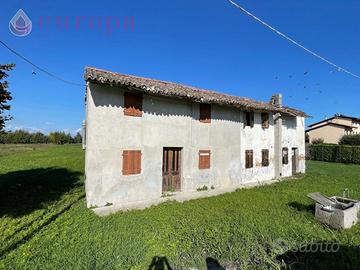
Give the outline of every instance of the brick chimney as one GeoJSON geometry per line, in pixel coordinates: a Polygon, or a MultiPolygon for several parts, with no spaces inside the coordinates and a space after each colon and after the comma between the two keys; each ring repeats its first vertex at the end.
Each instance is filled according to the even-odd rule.
{"type": "Polygon", "coordinates": [[[270,104],[280,108],[282,107],[282,94],[278,93],[279,94],[274,94],[272,95],[270,100],[270,104]]]}

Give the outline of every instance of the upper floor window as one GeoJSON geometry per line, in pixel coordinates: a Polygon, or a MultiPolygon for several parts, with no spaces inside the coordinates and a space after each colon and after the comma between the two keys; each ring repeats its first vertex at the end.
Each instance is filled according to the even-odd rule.
{"type": "Polygon", "coordinates": [[[269,114],[264,112],[262,113],[261,114],[261,120],[262,128],[265,129],[269,128],[269,114]]]}
{"type": "Polygon", "coordinates": [[[282,150],[282,163],[284,164],[288,164],[288,148],[286,147],[285,146],[282,150]]]}
{"type": "Polygon", "coordinates": [[[247,111],[245,112],[244,113],[244,126],[248,126],[253,127],[254,125],[254,112],[247,111]]]}
{"type": "Polygon", "coordinates": [[[209,104],[200,104],[199,113],[199,121],[203,123],[210,123],[211,121],[211,105],[209,104]]]}
{"type": "Polygon", "coordinates": [[[124,115],[141,117],[143,112],[142,110],[143,96],[140,94],[125,92],[124,95],[124,115]]]}

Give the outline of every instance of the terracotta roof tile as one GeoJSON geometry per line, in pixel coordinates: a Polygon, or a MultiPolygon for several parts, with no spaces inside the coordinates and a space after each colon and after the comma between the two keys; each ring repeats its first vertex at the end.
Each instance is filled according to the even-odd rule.
{"type": "Polygon", "coordinates": [[[133,87],[150,94],[180,98],[193,100],[194,102],[215,104],[224,105],[245,109],[262,110],[276,112],[281,112],[289,115],[306,117],[307,116],[304,112],[294,109],[285,107],[281,108],[274,106],[269,103],[256,101],[248,98],[233,96],[217,92],[180,84],[153,79],[121,74],[91,67],[86,67],[84,77],[86,81],[96,82],[98,83],[119,85],[127,87],[133,87]]]}

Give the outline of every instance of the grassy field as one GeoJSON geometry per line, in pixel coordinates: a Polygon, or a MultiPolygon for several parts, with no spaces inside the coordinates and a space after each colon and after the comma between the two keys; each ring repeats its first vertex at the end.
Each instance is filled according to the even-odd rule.
{"type": "Polygon", "coordinates": [[[0,269],[167,269],[167,263],[174,269],[207,269],[206,265],[219,265],[241,269],[360,269],[360,223],[349,230],[341,231],[329,229],[314,220],[312,202],[305,197],[308,192],[319,191],[331,195],[341,195],[344,188],[351,188],[353,198],[360,199],[360,166],[317,162],[308,162],[308,173],[304,176],[273,185],[238,191],[224,195],[181,203],[170,202],[144,210],[120,213],[101,218],[85,207],[83,180],[84,156],[79,145],[64,146],[30,147],[22,150],[10,151],[0,147],[0,269]],[[323,247],[332,242],[335,252],[320,252],[319,245],[323,247]],[[314,252],[303,252],[311,247],[314,252]]]}

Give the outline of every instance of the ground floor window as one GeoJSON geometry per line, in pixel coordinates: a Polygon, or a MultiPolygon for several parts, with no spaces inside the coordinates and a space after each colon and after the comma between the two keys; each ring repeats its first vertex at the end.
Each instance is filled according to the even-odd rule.
{"type": "Polygon", "coordinates": [[[141,151],[139,150],[124,150],[123,153],[123,159],[122,174],[125,175],[140,174],[141,172],[141,151]]]}
{"type": "Polygon", "coordinates": [[[282,163],[284,164],[288,164],[288,148],[286,147],[285,146],[282,150],[282,163]]]}
{"type": "Polygon", "coordinates": [[[200,150],[199,153],[199,169],[209,169],[210,167],[210,154],[211,154],[210,150],[200,150]]]}
{"type": "Polygon", "coordinates": [[[246,150],[245,153],[245,168],[252,168],[253,166],[253,150],[246,150]]]}
{"type": "Polygon", "coordinates": [[[265,167],[269,166],[269,150],[267,149],[263,149],[262,152],[262,166],[265,167]]]}

